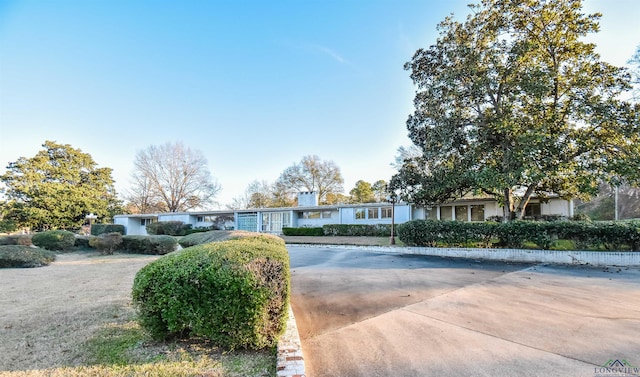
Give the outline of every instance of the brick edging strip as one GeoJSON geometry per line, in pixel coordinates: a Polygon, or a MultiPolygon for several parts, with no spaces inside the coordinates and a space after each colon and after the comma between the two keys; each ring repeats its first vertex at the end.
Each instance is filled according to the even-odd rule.
{"type": "Polygon", "coordinates": [[[306,377],[304,359],[302,351],[301,343],[294,314],[290,305],[288,311],[288,318],[285,331],[278,341],[277,350],[277,377],[306,377]]]}

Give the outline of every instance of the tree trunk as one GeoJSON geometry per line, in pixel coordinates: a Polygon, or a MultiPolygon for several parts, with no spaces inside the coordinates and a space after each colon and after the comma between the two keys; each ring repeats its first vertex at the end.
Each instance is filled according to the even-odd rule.
{"type": "Polygon", "coordinates": [[[531,184],[527,189],[518,206],[515,211],[515,218],[521,221],[524,217],[526,207],[528,204],[533,193],[535,188],[535,184],[531,184]]]}
{"type": "Polygon", "coordinates": [[[503,217],[502,222],[507,222],[511,221],[512,217],[512,196],[511,189],[508,188],[504,190],[503,197],[504,202],[503,207],[503,217]]]}

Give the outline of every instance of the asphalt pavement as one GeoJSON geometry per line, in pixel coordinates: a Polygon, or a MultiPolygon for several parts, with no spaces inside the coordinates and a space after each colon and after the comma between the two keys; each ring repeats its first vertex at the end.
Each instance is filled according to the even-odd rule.
{"type": "MultiPolygon", "coordinates": [[[[307,377],[446,376],[613,376],[605,368],[617,360],[633,367],[640,367],[640,268],[596,268],[580,266],[536,265],[409,255],[387,254],[359,249],[319,247],[301,247],[289,245],[292,274],[292,303],[305,356],[307,377]]],[[[632,375],[639,375],[631,368],[632,375]]]]}

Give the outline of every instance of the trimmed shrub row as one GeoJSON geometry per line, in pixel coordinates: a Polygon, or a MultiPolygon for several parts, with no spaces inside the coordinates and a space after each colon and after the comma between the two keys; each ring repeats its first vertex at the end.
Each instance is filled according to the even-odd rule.
{"type": "Polygon", "coordinates": [[[0,248],[0,268],[27,268],[45,266],[50,264],[56,257],[53,252],[21,245],[2,245],[0,248]]]}
{"type": "Polygon", "coordinates": [[[70,251],[74,247],[76,239],[74,233],[62,230],[54,230],[50,231],[40,232],[32,235],[32,243],[36,246],[49,250],[56,251],[70,251]]]}
{"type": "Polygon", "coordinates": [[[89,246],[95,248],[103,254],[111,255],[120,247],[123,242],[123,237],[121,233],[117,232],[102,234],[99,236],[94,236],[89,239],[89,246]]]}
{"type": "Polygon", "coordinates": [[[476,223],[470,222],[448,221],[420,220],[416,220],[400,224],[397,227],[398,235],[401,241],[410,246],[425,246],[434,247],[440,244],[456,246],[466,245],[472,243],[478,243],[488,247],[492,239],[497,236],[497,228],[500,223],[488,222],[480,222],[476,223]]]}
{"type": "Polygon", "coordinates": [[[248,238],[257,236],[255,232],[241,231],[210,230],[212,231],[190,234],[179,239],[178,243],[184,248],[214,242],[219,242],[234,239],[248,238]]]}
{"type": "Polygon", "coordinates": [[[514,248],[519,248],[528,242],[532,242],[542,249],[549,249],[556,240],[571,240],[579,249],[593,249],[620,250],[626,248],[636,251],[640,251],[640,221],[618,222],[606,222],[564,221],[548,222],[514,221],[506,223],[484,222],[473,223],[467,222],[422,220],[416,220],[397,225],[398,237],[406,244],[410,246],[435,246],[439,245],[462,246],[471,244],[482,247],[499,246],[514,248]]]}
{"type": "Polygon", "coordinates": [[[283,241],[275,236],[259,235],[253,237],[195,246],[161,258],[142,268],[135,277],[132,295],[134,304],[137,308],[141,325],[157,339],[164,339],[179,335],[190,335],[209,339],[216,345],[229,349],[244,348],[257,349],[274,346],[285,327],[289,296],[289,281],[290,277],[288,253],[283,241]]]}
{"type": "Polygon", "coordinates": [[[176,239],[167,235],[154,235],[150,236],[123,236],[122,239],[121,249],[125,250],[132,253],[156,255],[163,255],[176,250],[178,244],[176,239]]]}
{"type": "Polygon", "coordinates": [[[321,227],[302,227],[298,228],[286,227],[282,227],[282,231],[285,236],[324,236],[324,229],[321,227]]]}
{"type": "Polygon", "coordinates": [[[18,235],[9,235],[0,237],[0,245],[17,245],[28,246],[32,245],[32,235],[28,234],[20,234],[18,235]]]}
{"type": "Polygon", "coordinates": [[[323,232],[325,236],[360,236],[383,237],[391,236],[391,224],[329,224],[323,226],[323,232]]]}
{"type": "Polygon", "coordinates": [[[160,221],[146,225],[146,230],[149,235],[163,235],[178,236],[182,236],[186,235],[189,230],[191,230],[192,224],[185,224],[181,221],[160,221]]]}
{"type": "Polygon", "coordinates": [[[74,247],[85,248],[91,247],[98,250],[105,254],[112,254],[116,250],[125,250],[132,253],[159,255],[163,255],[176,250],[177,246],[177,240],[173,237],[165,235],[139,236],[122,236],[120,232],[115,232],[103,234],[99,236],[77,236],[71,232],[60,230],[55,230],[37,233],[32,236],[30,235],[10,236],[0,238],[0,245],[4,245],[15,242],[22,242],[26,245],[31,243],[43,249],[54,251],[71,251],[74,247]]]}
{"type": "Polygon", "coordinates": [[[125,229],[124,225],[118,224],[93,224],[91,227],[91,235],[98,236],[103,234],[114,233],[120,233],[121,235],[125,235],[125,229]]]}

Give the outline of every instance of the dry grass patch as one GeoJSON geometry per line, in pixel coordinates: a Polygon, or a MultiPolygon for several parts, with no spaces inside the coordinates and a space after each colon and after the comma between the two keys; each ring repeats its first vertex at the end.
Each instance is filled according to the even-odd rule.
{"type": "Polygon", "coordinates": [[[236,377],[243,376],[275,376],[275,351],[225,353],[203,342],[187,342],[177,341],[160,343],[151,341],[133,320],[136,315],[130,303],[131,286],[137,271],[158,256],[117,254],[103,257],[96,252],[84,253],[58,254],[58,260],[49,266],[36,269],[4,269],[0,275],[0,284],[3,288],[0,298],[0,329],[2,336],[0,347],[0,376],[131,376],[135,375],[236,377]]]}

